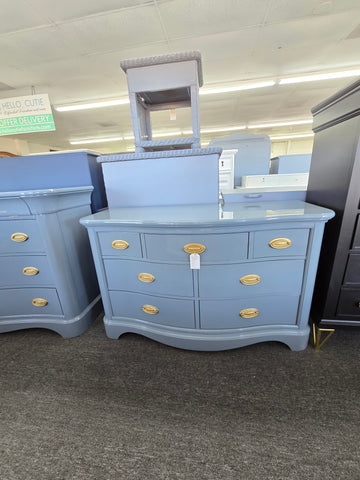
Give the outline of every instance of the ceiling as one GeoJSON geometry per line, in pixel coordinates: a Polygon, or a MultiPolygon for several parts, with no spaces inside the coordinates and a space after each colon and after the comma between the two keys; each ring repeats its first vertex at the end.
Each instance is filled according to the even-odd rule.
{"type": "MultiPolygon", "coordinates": [[[[56,112],[56,106],[77,102],[101,101],[128,95],[126,77],[120,66],[120,60],[172,53],[197,50],[201,52],[204,85],[232,82],[249,82],[268,79],[277,81],[286,76],[360,68],[360,0],[90,0],[0,0],[1,13],[0,32],[0,99],[47,92],[53,107],[56,131],[24,134],[20,138],[34,143],[49,145],[56,149],[80,148],[70,144],[70,140],[81,140],[131,136],[132,130],[129,105],[65,112],[56,112]]],[[[357,78],[342,79],[273,86],[264,88],[200,96],[200,125],[205,129],[272,122],[311,119],[310,108],[357,78]]],[[[190,127],[189,117],[180,111],[176,122],[172,123],[167,114],[158,115],[153,124],[155,133],[190,127]]],[[[89,142],[81,146],[105,153],[125,151],[133,146],[133,140],[93,144],[89,142]]],[[[274,135],[311,133],[311,124],[293,126],[256,129],[250,132],[274,135]]],[[[223,133],[203,133],[203,142],[223,133]]]]}

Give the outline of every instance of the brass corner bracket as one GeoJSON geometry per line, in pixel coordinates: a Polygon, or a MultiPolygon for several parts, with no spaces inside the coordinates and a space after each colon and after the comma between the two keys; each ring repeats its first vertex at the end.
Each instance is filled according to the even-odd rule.
{"type": "Polygon", "coordinates": [[[317,327],[314,322],[312,325],[313,333],[314,348],[317,350],[320,350],[322,346],[326,343],[333,334],[335,331],[335,329],[329,328],[323,328],[317,327]],[[327,332],[328,333],[326,337],[322,340],[321,341],[321,336],[323,332],[327,332]]]}

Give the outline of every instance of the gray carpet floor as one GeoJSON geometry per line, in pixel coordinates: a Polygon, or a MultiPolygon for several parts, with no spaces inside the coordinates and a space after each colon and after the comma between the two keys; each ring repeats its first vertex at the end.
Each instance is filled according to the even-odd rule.
{"type": "Polygon", "coordinates": [[[168,347],[140,336],[128,334],[116,341],[106,338],[100,316],[85,334],[73,339],[64,339],[50,331],[37,329],[6,333],[0,335],[0,394],[1,406],[0,429],[0,480],[102,480],[123,479],[130,480],[155,479],[159,480],[306,479],[360,479],[360,354],[360,329],[338,329],[322,350],[316,351],[311,345],[303,352],[293,352],[285,345],[273,342],[222,352],[193,352],[168,347]]]}

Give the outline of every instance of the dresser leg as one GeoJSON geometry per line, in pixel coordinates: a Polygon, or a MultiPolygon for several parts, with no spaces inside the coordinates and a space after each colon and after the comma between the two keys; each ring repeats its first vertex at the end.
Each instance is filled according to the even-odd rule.
{"type": "Polygon", "coordinates": [[[327,328],[321,328],[317,326],[316,326],[314,322],[312,326],[313,330],[313,334],[314,346],[316,350],[320,350],[321,348],[333,334],[335,331],[335,329],[327,328]],[[323,332],[328,332],[327,336],[322,340],[321,341],[321,336],[323,332]]]}

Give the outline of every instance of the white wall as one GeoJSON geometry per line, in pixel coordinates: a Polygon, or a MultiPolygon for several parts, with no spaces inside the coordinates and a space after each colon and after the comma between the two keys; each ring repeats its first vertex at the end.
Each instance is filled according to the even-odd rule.
{"type": "Polygon", "coordinates": [[[10,152],[12,154],[21,156],[23,155],[27,155],[31,153],[49,152],[51,147],[49,145],[45,145],[33,143],[22,140],[17,137],[10,138],[9,136],[3,137],[0,136],[0,151],[10,152]]]}
{"type": "Polygon", "coordinates": [[[271,148],[271,158],[281,155],[298,154],[311,154],[313,147],[313,138],[305,138],[303,139],[295,139],[272,141],[271,148]]]}

